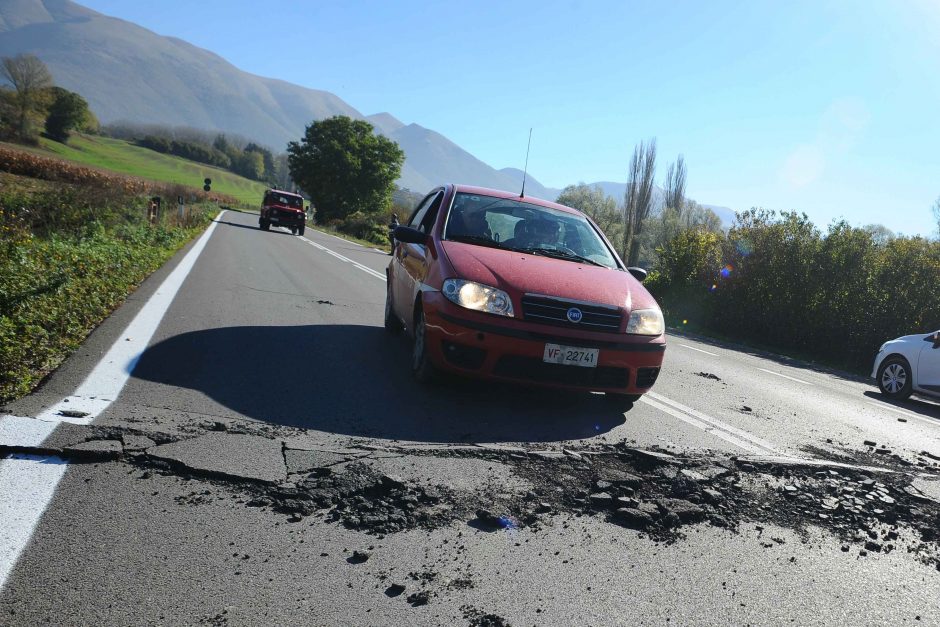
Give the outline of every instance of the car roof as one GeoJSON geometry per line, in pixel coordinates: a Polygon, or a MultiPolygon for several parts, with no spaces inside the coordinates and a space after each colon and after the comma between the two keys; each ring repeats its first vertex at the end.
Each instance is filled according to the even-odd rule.
{"type": "Polygon", "coordinates": [[[456,193],[467,193],[523,201],[531,204],[554,209],[577,215],[583,215],[582,212],[570,207],[546,200],[530,196],[520,197],[520,195],[513,192],[482,187],[459,184],[453,184],[456,193]]]}
{"type": "Polygon", "coordinates": [[[274,193],[285,194],[287,195],[301,197],[301,195],[293,192],[290,192],[285,190],[273,189],[267,189],[267,193],[274,193]]]}

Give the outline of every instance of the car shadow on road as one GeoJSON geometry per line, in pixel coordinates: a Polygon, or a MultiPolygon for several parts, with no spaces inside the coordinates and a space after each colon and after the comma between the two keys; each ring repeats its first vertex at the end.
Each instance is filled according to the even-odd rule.
{"type": "MultiPolygon", "coordinates": [[[[248,225],[235,223],[222,220],[217,220],[217,224],[222,224],[228,226],[256,231],[262,231],[257,225],[248,225]]],[[[267,231],[267,233],[281,235],[292,235],[291,232],[274,229],[267,231]]]]}
{"type": "Polygon", "coordinates": [[[900,401],[892,400],[877,392],[867,391],[863,393],[868,399],[894,407],[898,409],[907,411],[918,414],[924,417],[934,419],[940,426],[940,405],[913,397],[900,401]]]}
{"type": "Polygon", "coordinates": [[[599,395],[567,393],[468,380],[449,380],[434,386],[423,386],[412,380],[409,366],[410,345],[405,338],[389,336],[381,327],[346,325],[313,325],[305,326],[258,326],[219,328],[180,334],[154,345],[143,354],[131,375],[137,379],[196,390],[239,414],[272,424],[326,431],[344,435],[431,442],[546,442],[585,438],[605,433],[624,423],[624,413],[599,395]]]}

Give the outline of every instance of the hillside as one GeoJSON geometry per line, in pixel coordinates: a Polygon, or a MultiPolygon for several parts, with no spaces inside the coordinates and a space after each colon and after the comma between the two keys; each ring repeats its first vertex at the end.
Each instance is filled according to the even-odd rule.
{"type": "Polygon", "coordinates": [[[516,188],[514,180],[471,155],[442,135],[417,124],[406,125],[387,112],[366,117],[336,95],[244,72],[215,54],[178,39],[162,36],[129,22],[106,16],[67,0],[1,0],[0,5],[0,57],[32,52],[47,64],[57,84],[83,95],[103,124],[122,121],[181,126],[238,134],[281,153],[288,142],[299,138],[309,122],[340,114],[371,121],[377,130],[398,142],[407,155],[399,185],[422,193],[443,182],[452,181],[511,190],[516,188]]]}
{"type": "Polygon", "coordinates": [[[120,140],[91,136],[76,135],[71,138],[68,145],[43,139],[40,149],[29,149],[19,146],[14,147],[46,156],[52,156],[89,166],[159,182],[176,183],[198,188],[202,186],[203,179],[211,177],[213,191],[233,197],[250,205],[259,204],[266,187],[264,183],[249,180],[227,171],[145,149],[120,140]]]}

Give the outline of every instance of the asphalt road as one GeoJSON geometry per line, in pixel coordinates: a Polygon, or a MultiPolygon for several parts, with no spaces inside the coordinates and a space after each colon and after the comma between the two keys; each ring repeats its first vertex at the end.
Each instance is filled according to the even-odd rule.
{"type": "Polygon", "coordinates": [[[600,396],[562,394],[458,381],[427,388],[410,380],[408,340],[386,336],[382,326],[387,254],[314,231],[300,238],[278,229],[260,232],[254,214],[224,213],[155,321],[153,335],[128,335],[185,259],[186,249],[141,286],[35,394],[5,406],[0,419],[0,444],[40,445],[22,434],[40,422],[46,449],[72,443],[80,429],[95,429],[98,438],[124,441],[120,460],[11,456],[0,462],[0,526],[25,532],[0,532],[0,555],[11,567],[0,571],[0,624],[245,624],[380,625],[497,624],[588,625],[611,624],[940,624],[940,570],[902,550],[865,555],[830,528],[746,517],[733,529],[697,523],[668,541],[613,524],[600,515],[557,507],[537,525],[512,525],[494,532],[464,520],[373,534],[312,516],[297,520],[271,506],[250,507],[251,497],[284,480],[292,483],[331,454],[346,465],[352,458],[403,481],[454,491],[455,512],[503,503],[539,486],[539,477],[519,475],[509,458],[475,456],[474,450],[552,451],[545,456],[623,445],[689,457],[830,460],[866,466],[892,460],[891,471],[913,477],[925,495],[936,495],[940,437],[940,406],[920,399],[889,405],[871,384],[783,359],[670,334],[663,371],[652,393],[624,414],[611,409],[600,396]],[[133,353],[136,341],[147,351],[102,384],[100,371],[121,346],[133,353]],[[129,435],[150,435],[149,446],[179,440],[178,449],[148,449],[148,458],[131,456],[129,435]],[[86,407],[95,408],[86,419],[56,418],[62,406],[86,407]],[[274,476],[249,490],[226,480],[274,476]],[[372,553],[364,564],[347,561],[354,549],[372,553]],[[115,394],[81,394],[93,381],[115,394]],[[389,596],[392,583],[405,585],[405,594],[389,596]],[[277,442],[272,462],[266,443],[277,442]]]}

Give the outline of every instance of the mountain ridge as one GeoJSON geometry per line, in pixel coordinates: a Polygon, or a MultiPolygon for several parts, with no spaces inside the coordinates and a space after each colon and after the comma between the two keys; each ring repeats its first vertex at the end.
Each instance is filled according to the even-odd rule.
{"type": "MultiPolygon", "coordinates": [[[[209,131],[236,134],[283,152],[288,142],[300,139],[307,124],[337,114],[371,122],[378,132],[398,142],[407,155],[398,185],[421,194],[444,182],[463,183],[509,191],[521,191],[522,172],[516,168],[495,169],[436,131],[414,123],[406,124],[388,112],[365,115],[335,94],[245,72],[218,54],[175,37],[163,36],[134,23],[99,13],[69,0],[1,0],[0,5],[0,57],[32,52],[46,63],[58,85],[82,95],[103,124],[123,122],[193,127],[209,131]]],[[[526,193],[553,201],[561,190],[542,185],[530,172],[526,179],[526,193]]],[[[605,192],[622,202],[624,184],[600,182],[605,192]]]]}

